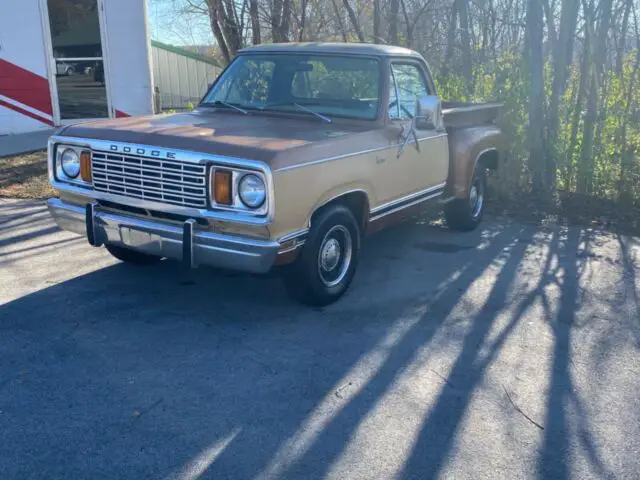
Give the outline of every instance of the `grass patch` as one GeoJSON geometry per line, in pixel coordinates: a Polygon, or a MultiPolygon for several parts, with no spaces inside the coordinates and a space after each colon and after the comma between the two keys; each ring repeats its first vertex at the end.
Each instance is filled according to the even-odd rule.
{"type": "Polygon", "coordinates": [[[57,195],[56,191],[51,187],[48,181],[46,160],[47,156],[46,152],[38,152],[30,154],[0,159],[0,198],[41,199],[49,198],[57,195]]]}

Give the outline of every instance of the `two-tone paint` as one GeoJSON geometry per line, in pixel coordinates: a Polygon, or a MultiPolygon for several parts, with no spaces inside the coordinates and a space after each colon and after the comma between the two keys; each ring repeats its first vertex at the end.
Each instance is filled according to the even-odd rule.
{"type": "Polygon", "coordinates": [[[378,61],[383,80],[378,117],[374,121],[334,118],[330,125],[310,115],[267,111],[244,115],[238,112],[203,106],[187,113],[98,121],[68,127],[51,140],[51,152],[57,143],[76,143],[92,149],[112,149],[119,152],[132,152],[186,162],[259,171],[267,178],[268,199],[266,211],[260,215],[216,209],[195,209],[138,199],[65,184],[52,175],[51,182],[60,192],[60,200],[80,206],[95,200],[138,208],[153,217],[154,210],[200,220],[191,226],[196,234],[201,231],[271,242],[276,245],[279,255],[275,262],[280,264],[293,260],[304,243],[316,213],[332,202],[343,202],[353,208],[364,232],[374,232],[410,214],[466,196],[476,164],[484,161],[489,169],[498,166],[502,147],[502,132],[492,124],[494,114],[469,122],[464,122],[464,108],[485,113],[482,106],[453,106],[445,110],[443,128],[411,130],[412,122],[389,119],[390,68],[393,62],[412,63],[422,68],[433,95],[435,90],[427,64],[421,56],[402,48],[368,45],[318,45],[263,46],[242,51],[240,55],[313,53],[375,57],[378,61]],[[456,120],[449,125],[447,118],[456,120]]]}

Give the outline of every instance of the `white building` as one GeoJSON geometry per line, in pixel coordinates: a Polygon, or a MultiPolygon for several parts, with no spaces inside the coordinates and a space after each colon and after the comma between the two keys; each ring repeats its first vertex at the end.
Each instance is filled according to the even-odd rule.
{"type": "Polygon", "coordinates": [[[152,60],[154,84],[159,93],[159,103],[162,110],[173,109],[186,109],[189,104],[196,105],[207,91],[208,87],[217,77],[223,68],[211,58],[188,51],[182,48],[164,44],[157,41],[152,41],[152,60]]]}
{"type": "Polygon", "coordinates": [[[0,135],[32,131],[88,119],[140,115],[153,113],[153,87],[151,51],[147,28],[146,0],[0,0],[0,135]]]}

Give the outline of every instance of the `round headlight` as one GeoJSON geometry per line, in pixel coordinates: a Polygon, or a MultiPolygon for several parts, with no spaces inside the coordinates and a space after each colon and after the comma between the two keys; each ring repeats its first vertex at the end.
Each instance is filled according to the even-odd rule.
{"type": "Polygon", "coordinates": [[[60,158],[61,166],[64,173],[70,178],[75,178],[79,175],[80,171],[80,160],[79,156],[75,150],[68,148],[64,150],[60,158]]]}
{"type": "Polygon", "coordinates": [[[239,195],[241,200],[247,207],[255,209],[260,207],[264,202],[266,198],[266,188],[264,183],[261,178],[253,174],[248,174],[241,178],[239,186],[239,195]]]}

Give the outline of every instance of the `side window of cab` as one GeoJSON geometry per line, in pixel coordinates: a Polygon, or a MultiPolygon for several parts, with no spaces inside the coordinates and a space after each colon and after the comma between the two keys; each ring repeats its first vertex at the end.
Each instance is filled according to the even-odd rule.
{"type": "Polygon", "coordinates": [[[427,95],[429,95],[429,88],[422,72],[419,66],[413,63],[392,63],[388,114],[390,119],[395,120],[409,120],[413,114],[417,98],[427,95]]]}

